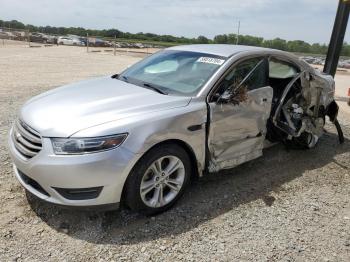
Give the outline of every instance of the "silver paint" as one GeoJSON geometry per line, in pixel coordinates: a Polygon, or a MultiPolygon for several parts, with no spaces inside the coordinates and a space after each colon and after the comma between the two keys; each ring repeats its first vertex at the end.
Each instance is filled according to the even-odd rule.
{"type": "Polygon", "coordinates": [[[185,168],[183,162],[178,158],[174,156],[164,156],[154,161],[144,174],[142,178],[140,188],[140,192],[141,198],[145,205],[151,207],[161,207],[166,205],[170,203],[179,193],[182,187],[185,180],[185,168]],[[169,161],[164,166],[164,162],[167,160],[169,161]]]}
{"type": "Polygon", "coordinates": [[[271,56],[293,63],[308,74],[301,80],[304,84],[303,94],[311,105],[317,103],[315,91],[321,89],[319,103],[325,107],[332,101],[334,94],[334,82],[332,78],[321,74],[293,55],[281,51],[255,47],[220,45],[190,45],[170,48],[171,49],[207,53],[224,56],[227,60],[195,96],[189,97],[164,95],[108,77],[84,81],[55,89],[35,97],[28,101],[19,112],[19,117],[24,123],[38,132],[42,138],[42,150],[31,159],[23,159],[14,146],[12,138],[13,130],[10,131],[9,146],[16,176],[22,185],[37,196],[50,202],[67,205],[80,206],[115,203],[120,201],[125,181],[134,165],[149,149],[165,141],[171,140],[180,143],[193,153],[199,174],[206,168],[206,129],[208,125],[209,171],[215,171],[231,167],[261,156],[266,132],[266,121],[270,114],[273,91],[270,86],[248,92],[248,99],[238,105],[209,103],[207,98],[213,87],[227,69],[247,58],[257,56],[271,56]],[[93,137],[110,135],[128,132],[128,137],[122,145],[115,149],[94,154],[69,156],[63,155],[55,155],[52,148],[50,137],[93,137]],[[52,187],[69,188],[82,188],[104,186],[99,198],[88,200],[70,200],[63,198],[52,187]],[[52,197],[47,197],[24,182],[18,174],[18,169],[38,182],[52,197]],[[187,128],[196,125],[203,127],[195,131],[191,131],[187,128]],[[211,123],[206,119],[209,114],[211,123]],[[310,84],[307,78],[312,76],[310,84]]]}
{"type": "Polygon", "coordinates": [[[266,133],[266,122],[270,114],[273,91],[271,87],[265,87],[247,92],[247,99],[237,105],[230,103],[222,104],[210,103],[211,115],[211,121],[209,133],[209,141],[208,141],[211,159],[210,171],[217,171],[226,168],[231,168],[242,163],[261,156],[266,133]]]}

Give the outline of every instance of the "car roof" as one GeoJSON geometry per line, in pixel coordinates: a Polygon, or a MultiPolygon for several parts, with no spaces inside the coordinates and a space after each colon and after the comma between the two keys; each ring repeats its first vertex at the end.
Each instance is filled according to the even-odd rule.
{"type": "Polygon", "coordinates": [[[205,53],[219,56],[228,57],[241,52],[256,51],[269,51],[273,52],[278,50],[252,46],[239,45],[219,44],[195,44],[193,45],[183,45],[167,48],[167,50],[189,51],[196,52],[205,53]]]}
{"type": "Polygon", "coordinates": [[[166,49],[167,50],[187,51],[203,53],[220,56],[228,58],[239,53],[246,52],[249,56],[249,52],[254,53],[259,53],[271,55],[276,55],[281,56],[287,59],[292,61],[298,65],[304,70],[315,71],[312,67],[304,61],[293,54],[288,52],[275,49],[251,46],[241,45],[217,44],[194,44],[192,45],[183,45],[171,47],[166,49]]]}

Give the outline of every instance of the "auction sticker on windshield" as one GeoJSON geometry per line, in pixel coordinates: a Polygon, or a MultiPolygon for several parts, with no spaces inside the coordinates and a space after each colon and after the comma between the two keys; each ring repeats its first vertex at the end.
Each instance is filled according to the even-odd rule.
{"type": "Polygon", "coordinates": [[[208,57],[200,57],[197,61],[197,62],[206,63],[212,64],[221,65],[225,62],[225,60],[216,58],[208,57]]]}

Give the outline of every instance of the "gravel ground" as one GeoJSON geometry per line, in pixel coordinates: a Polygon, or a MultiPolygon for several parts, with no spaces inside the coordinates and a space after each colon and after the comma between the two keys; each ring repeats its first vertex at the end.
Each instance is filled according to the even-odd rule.
{"type": "Polygon", "coordinates": [[[32,96],[66,83],[93,76],[111,74],[138,60],[136,56],[88,54],[82,48],[66,47],[34,48],[15,47],[0,47],[0,157],[0,261],[130,261],[165,260],[208,261],[277,261],[350,261],[350,177],[349,173],[350,161],[350,116],[341,113],[341,121],[346,138],[345,144],[339,146],[333,126],[328,124],[324,135],[316,149],[307,151],[289,151],[280,145],[267,149],[263,157],[227,171],[209,175],[196,181],[176,206],[166,213],[153,217],[145,217],[126,210],[111,212],[89,212],[65,210],[40,201],[26,194],[13,175],[6,145],[6,135],[18,109],[25,100],[32,96]]]}

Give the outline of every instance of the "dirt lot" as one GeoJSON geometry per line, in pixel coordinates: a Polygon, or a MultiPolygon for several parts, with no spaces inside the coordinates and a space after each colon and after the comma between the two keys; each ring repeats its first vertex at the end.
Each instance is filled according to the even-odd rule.
{"type": "MultiPolygon", "coordinates": [[[[350,261],[350,141],[350,117],[344,110],[341,114],[341,121],[346,138],[345,144],[339,146],[334,127],[328,124],[326,128],[327,132],[316,149],[307,151],[288,151],[281,145],[267,149],[263,157],[231,170],[207,176],[194,183],[178,204],[170,211],[155,217],[145,217],[126,210],[111,212],[83,212],[66,210],[41,202],[26,194],[13,176],[11,162],[7,153],[6,142],[7,133],[19,107],[30,97],[63,84],[81,79],[117,72],[138,60],[140,56],[113,55],[98,53],[87,54],[82,48],[68,47],[50,47],[46,48],[0,47],[0,153],[0,261],[119,261],[123,260],[142,261],[186,260],[191,261],[281,261],[350,261]]],[[[350,76],[343,76],[349,79],[343,83],[350,83],[350,76]]]]}

